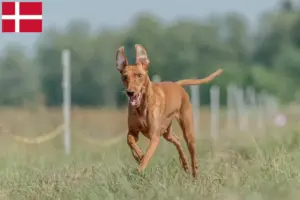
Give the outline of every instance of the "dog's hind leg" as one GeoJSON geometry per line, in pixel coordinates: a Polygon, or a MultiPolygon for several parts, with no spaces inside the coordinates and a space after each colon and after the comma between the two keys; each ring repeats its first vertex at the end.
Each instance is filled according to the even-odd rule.
{"type": "Polygon", "coordinates": [[[187,144],[189,152],[191,157],[191,160],[192,174],[195,179],[197,177],[198,169],[196,156],[195,143],[195,137],[194,132],[193,121],[192,106],[188,100],[187,98],[186,101],[184,101],[180,110],[180,114],[178,120],[183,133],[184,138],[187,144]]]}
{"type": "Polygon", "coordinates": [[[174,144],[179,154],[179,158],[183,168],[187,173],[189,169],[188,165],[188,162],[183,150],[183,149],[178,137],[173,133],[172,128],[170,123],[170,125],[166,131],[163,135],[164,138],[169,142],[174,144]]]}

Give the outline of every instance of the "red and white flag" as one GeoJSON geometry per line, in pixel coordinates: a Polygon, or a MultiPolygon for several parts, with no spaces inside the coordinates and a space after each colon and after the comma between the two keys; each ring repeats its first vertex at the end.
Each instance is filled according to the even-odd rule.
{"type": "Polygon", "coordinates": [[[9,1],[11,2],[2,2],[2,32],[42,32],[42,2],[15,2],[9,1]]]}

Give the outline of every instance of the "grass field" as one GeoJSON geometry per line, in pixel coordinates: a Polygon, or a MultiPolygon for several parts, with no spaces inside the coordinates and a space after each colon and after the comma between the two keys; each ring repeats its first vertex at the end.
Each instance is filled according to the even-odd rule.
{"type": "MultiPolygon", "coordinates": [[[[197,153],[199,165],[199,179],[195,182],[180,168],[177,151],[174,146],[163,140],[145,172],[141,175],[136,173],[136,165],[126,144],[125,138],[113,146],[107,147],[84,141],[83,137],[88,137],[98,141],[103,138],[126,133],[126,111],[87,110],[75,109],[72,114],[72,154],[68,156],[64,154],[62,141],[64,136],[60,135],[54,139],[41,144],[31,145],[16,142],[6,133],[1,133],[0,148],[0,199],[27,200],[43,199],[64,200],[135,199],[157,199],[162,200],[167,199],[242,200],[293,200],[299,199],[300,191],[300,132],[295,112],[290,115],[295,118],[287,127],[279,129],[269,128],[265,134],[261,134],[253,126],[250,133],[241,133],[235,130],[228,131],[224,127],[224,120],[221,124],[220,137],[214,141],[209,136],[209,114],[208,110],[201,111],[201,121],[200,126],[203,131],[197,138],[197,153]]],[[[0,121],[3,128],[10,130],[10,134],[15,134],[32,137],[49,131],[61,123],[61,114],[59,110],[33,111],[2,109],[0,113],[0,121]]],[[[141,137],[140,145],[144,151],[147,146],[147,141],[141,137]]],[[[180,135],[177,127],[176,134],[180,135]]],[[[181,140],[185,147],[185,142],[181,140]]]]}

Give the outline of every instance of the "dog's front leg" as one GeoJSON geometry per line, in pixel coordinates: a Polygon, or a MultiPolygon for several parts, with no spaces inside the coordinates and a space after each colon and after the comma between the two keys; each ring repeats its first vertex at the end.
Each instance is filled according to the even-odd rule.
{"type": "Polygon", "coordinates": [[[127,137],[127,142],[131,150],[132,154],[134,158],[137,162],[139,165],[140,163],[143,158],[142,152],[140,148],[137,144],[138,138],[139,140],[138,133],[136,133],[129,131],[127,137]]]}
{"type": "Polygon", "coordinates": [[[152,132],[150,139],[150,142],[147,150],[139,166],[138,171],[141,172],[145,169],[154,153],[160,141],[160,139],[159,135],[156,134],[156,132],[152,132]]]}

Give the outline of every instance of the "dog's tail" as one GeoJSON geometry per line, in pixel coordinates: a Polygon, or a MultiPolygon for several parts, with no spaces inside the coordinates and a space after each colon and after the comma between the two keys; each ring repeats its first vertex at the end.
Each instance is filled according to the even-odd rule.
{"type": "Polygon", "coordinates": [[[176,83],[182,86],[191,85],[196,85],[203,84],[207,83],[211,81],[216,77],[222,73],[223,71],[222,69],[218,69],[217,71],[202,79],[186,79],[177,81],[176,83]]]}

